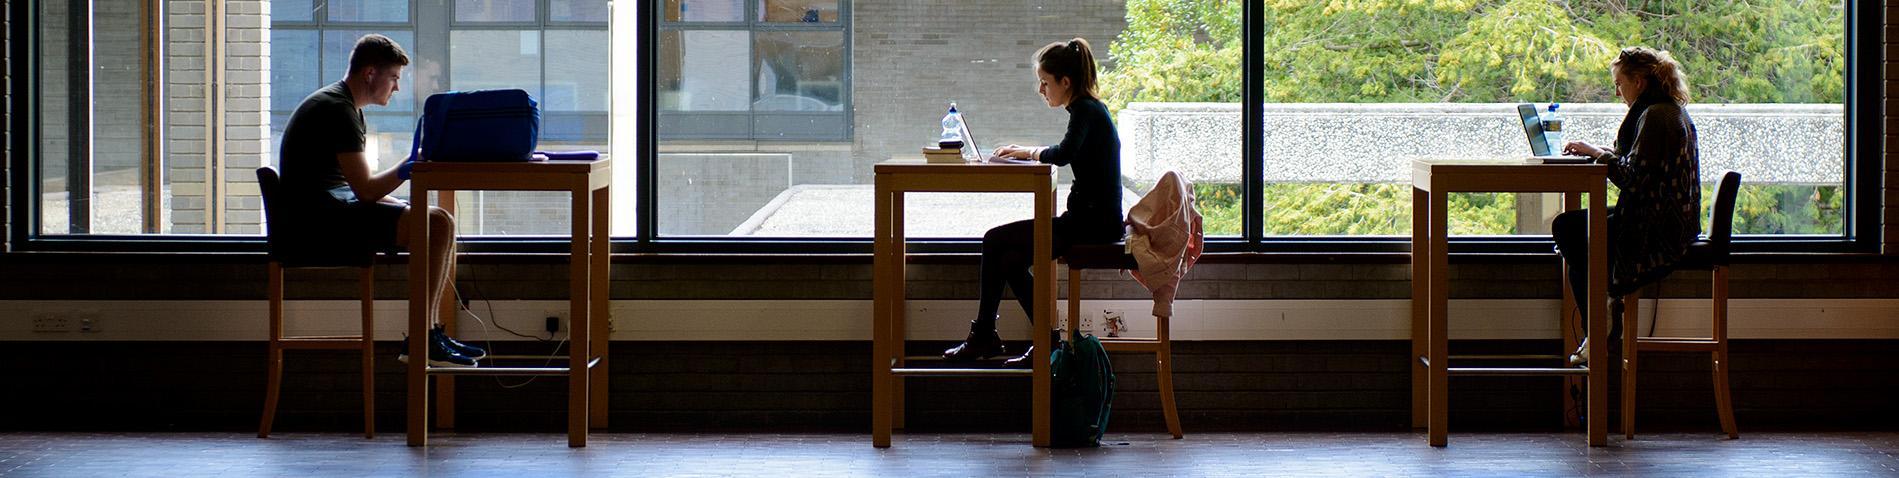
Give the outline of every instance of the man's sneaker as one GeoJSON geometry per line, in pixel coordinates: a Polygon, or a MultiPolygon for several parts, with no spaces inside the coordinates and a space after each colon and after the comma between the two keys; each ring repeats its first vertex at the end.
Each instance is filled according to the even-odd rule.
{"type": "Polygon", "coordinates": [[[456,340],[446,335],[445,330],[442,326],[438,325],[431,330],[430,334],[432,339],[448,349],[466,357],[476,360],[479,360],[487,357],[488,353],[484,348],[463,343],[456,340]]]}
{"type": "MultiPolygon", "coordinates": [[[[431,340],[430,349],[427,365],[433,367],[442,367],[465,368],[478,366],[477,361],[452,350],[447,349],[440,341],[431,340]]],[[[406,364],[410,358],[405,354],[397,356],[398,361],[406,364]]]]}

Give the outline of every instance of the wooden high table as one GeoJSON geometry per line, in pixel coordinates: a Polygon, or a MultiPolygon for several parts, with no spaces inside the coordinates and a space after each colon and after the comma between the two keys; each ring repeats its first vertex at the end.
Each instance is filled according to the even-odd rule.
{"type": "MultiPolygon", "coordinates": [[[[585,447],[589,428],[604,428],[607,423],[607,336],[609,276],[610,162],[605,158],[588,161],[550,161],[507,163],[423,162],[414,165],[411,183],[412,208],[427,211],[430,191],[442,191],[442,208],[454,211],[453,191],[466,190],[527,191],[564,191],[572,193],[569,353],[565,367],[499,367],[488,364],[473,368],[428,367],[422,357],[428,356],[429,304],[439,304],[443,325],[453,333],[455,312],[452,297],[433,298],[428,275],[430,244],[427,214],[415,214],[410,225],[416,247],[411,248],[409,264],[410,303],[407,428],[409,446],[424,446],[427,442],[429,407],[429,375],[438,375],[438,424],[448,427],[453,425],[453,375],[516,376],[565,376],[569,381],[568,446],[585,447]]],[[[490,356],[494,359],[529,358],[490,356]]],[[[453,278],[453,267],[445,272],[453,278]]]]}
{"type": "Polygon", "coordinates": [[[1055,318],[1055,277],[1052,252],[1052,221],[1054,213],[1054,166],[1045,164],[981,164],[927,163],[921,160],[894,160],[875,164],[875,226],[873,360],[873,446],[890,447],[892,430],[904,426],[904,378],[918,376],[1030,377],[1032,381],[1032,445],[1042,448],[1050,445],[1050,331],[1055,318]],[[915,192],[965,192],[1034,193],[1034,248],[1032,267],[1035,300],[1031,335],[1035,349],[1032,369],[964,368],[906,368],[904,323],[906,242],[904,231],[904,194],[915,192]]]}
{"type": "MultiPolygon", "coordinates": [[[[1605,166],[1598,164],[1539,164],[1520,159],[1496,160],[1417,160],[1413,162],[1413,235],[1412,246],[1413,366],[1412,426],[1427,426],[1430,446],[1447,445],[1449,375],[1494,376],[1549,375],[1587,377],[1587,441],[1590,446],[1605,446],[1607,441],[1607,366],[1607,350],[1607,295],[1605,166]],[[1565,356],[1449,356],[1448,351],[1448,259],[1447,196],[1466,192],[1564,193],[1566,210],[1578,207],[1581,193],[1589,194],[1589,228],[1588,303],[1593,305],[1586,319],[1589,336],[1600,338],[1590,342],[1589,354],[1596,362],[1583,367],[1450,367],[1451,359],[1561,359],[1565,356]]],[[[1569,321],[1573,300],[1565,288],[1562,325],[1566,353],[1575,341],[1569,321]]]]}

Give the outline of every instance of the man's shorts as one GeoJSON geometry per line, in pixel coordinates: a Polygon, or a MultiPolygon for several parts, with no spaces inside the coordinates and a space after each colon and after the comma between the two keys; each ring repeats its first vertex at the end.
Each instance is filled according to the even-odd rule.
{"type": "Polygon", "coordinates": [[[347,206],[328,208],[312,225],[319,225],[320,235],[338,242],[336,246],[371,252],[380,252],[398,250],[404,245],[397,243],[397,233],[400,219],[407,206],[378,202],[358,202],[347,206]]]}

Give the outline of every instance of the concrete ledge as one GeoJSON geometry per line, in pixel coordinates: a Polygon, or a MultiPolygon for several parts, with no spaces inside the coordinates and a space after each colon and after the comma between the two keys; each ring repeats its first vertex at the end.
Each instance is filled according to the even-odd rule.
{"type": "MultiPolygon", "coordinates": [[[[1466,104],[1446,103],[1405,103],[1397,104],[1268,104],[1263,107],[1267,182],[1401,182],[1409,179],[1408,161],[1416,157],[1519,157],[1529,154],[1513,103],[1466,104]]],[[[1703,181],[1714,182],[1724,170],[1742,171],[1751,184],[1839,185],[1843,179],[1844,107],[1836,104],[1693,104],[1687,107],[1699,130],[1703,181]]],[[[1237,183],[1241,175],[1240,106],[1236,103],[1131,103],[1117,118],[1123,143],[1123,175],[1137,182],[1152,182],[1169,169],[1178,170],[1195,182],[1237,183]]],[[[1562,106],[1569,139],[1609,145],[1628,108],[1620,104],[1587,103],[1562,106]]]]}

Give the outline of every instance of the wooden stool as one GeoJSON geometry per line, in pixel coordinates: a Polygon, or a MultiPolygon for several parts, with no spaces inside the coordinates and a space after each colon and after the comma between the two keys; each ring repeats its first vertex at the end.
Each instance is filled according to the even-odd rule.
{"type": "Polygon", "coordinates": [[[1706,238],[1692,243],[1676,270],[1709,270],[1712,275],[1712,332],[1709,338],[1637,337],[1638,311],[1641,294],[1639,289],[1625,297],[1622,386],[1621,425],[1627,439],[1634,438],[1634,412],[1639,358],[1640,352],[1701,352],[1711,354],[1713,363],[1713,384],[1718,415],[1722,429],[1730,439],[1738,438],[1728,377],[1730,365],[1728,352],[1727,327],[1728,272],[1733,212],[1741,174],[1730,170],[1723,177],[1717,189],[1715,202],[1710,214],[1710,229],[1706,238]]]}
{"type": "Polygon", "coordinates": [[[267,438],[271,430],[280,394],[284,351],[294,349],[360,349],[362,358],[364,438],[373,438],[375,429],[374,386],[374,292],[373,255],[354,251],[331,252],[318,248],[309,248],[320,252],[305,253],[283,245],[292,233],[277,226],[273,204],[280,190],[280,178],[273,168],[263,167],[256,170],[265,208],[270,260],[268,267],[269,325],[268,382],[258,437],[267,438]],[[285,336],[283,323],[284,311],[284,272],[285,268],[359,268],[362,334],[353,336],[285,336]]]}
{"type": "MultiPolygon", "coordinates": [[[[1171,348],[1169,318],[1156,316],[1156,338],[1099,338],[1108,352],[1150,352],[1155,354],[1157,379],[1165,421],[1169,432],[1176,439],[1183,437],[1176,406],[1171,369],[1171,348]]],[[[1073,245],[1060,260],[1067,266],[1068,298],[1068,319],[1070,326],[1079,326],[1080,301],[1081,293],[1080,271],[1087,269],[1133,270],[1139,267],[1132,255],[1127,253],[1125,241],[1112,244],[1073,245]]]]}

